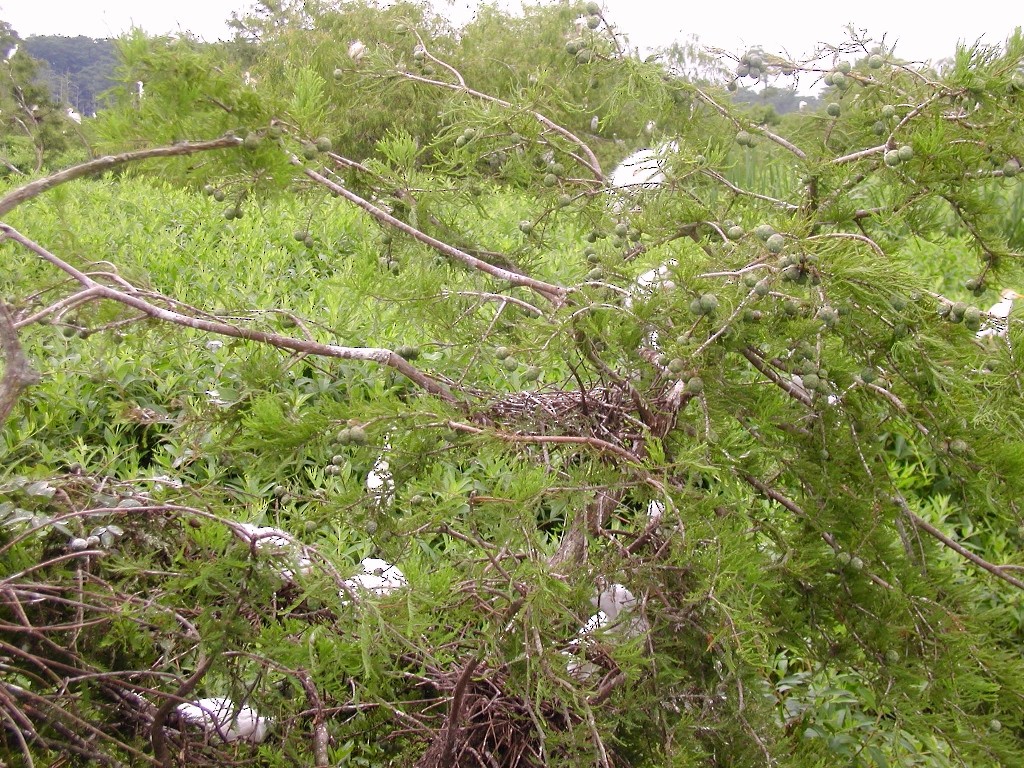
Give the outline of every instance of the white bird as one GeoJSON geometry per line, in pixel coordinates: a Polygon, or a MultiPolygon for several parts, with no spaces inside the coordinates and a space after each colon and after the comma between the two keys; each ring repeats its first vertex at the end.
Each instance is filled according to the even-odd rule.
{"type": "Polygon", "coordinates": [[[656,525],[662,521],[666,510],[665,504],[659,500],[652,500],[649,502],[647,514],[649,523],[656,525]]]}
{"type": "Polygon", "coordinates": [[[340,593],[343,603],[347,604],[350,593],[367,592],[375,596],[386,596],[406,586],[408,582],[402,571],[397,567],[380,558],[364,558],[361,563],[362,572],[344,581],[346,589],[340,593]]]}
{"type": "Polygon", "coordinates": [[[393,505],[395,493],[395,485],[394,478],[391,472],[387,458],[391,449],[390,438],[386,436],[384,448],[378,457],[366,480],[366,490],[372,496],[377,507],[381,509],[388,510],[393,505]]]}
{"type": "Polygon", "coordinates": [[[625,206],[626,202],[645,190],[653,190],[663,186],[666,182],[665,168],[668,156],[679,151],[678,141],[673,140],[659,144],[655,149],[648,148],[638,150],[624,159],[612,170],[608,181],[610,189],[616,195],[611,207],[617,212],[621,212],[625,206]]]}
{"type": "Polygon", "coordinates": [[[302,547],[286,532],[278,528],[257,526],[247,523],[235,523],[230,527],[237,536],[258,554],[274,557],[285,562],[275,566],[278,576],[288,583],[295,583],[296,572],[305,577],[312,571],[312,561],[302,553],[302,547]]]}
{"type": "Polygon", "coordinates": [[[583,647],[589,637],[598,632],[609,631],[621,632],[627,638],[636,637],[647,632],[650,626],[644,617],[638,613],[631,615],[639,605],[638,601],[628,588],[621,584],[617,583],[602,587],[590,601],[599,609],[596,614],[592,615],[578,632],[577,637],[569,643],[570,649],[561,652],[570,658],[567,664],[567,671],[574,677],[581,680],[587,680],[600,671],[600,667],[592,662],[578,659],[583,655],[583,647]]]}
{"type": "Polygon", "coordinates": [[[663,169],[663,162],[653,149],[640,149],[627,157],[616,166],[609,178],[609,184],[613,189],[621,191],[632,191],[636,189],[646,189],[655,188],[664,184],[666,178],[663,169]]]}
{"type": "Polygon", "coordinates": [[[1013,308],[1013,302],[1024,297],[1012,289],[1007,288],[1000,291],[1000,301],[993,305],[988,311],[988,317],[983,328],[977,332],[977,338],[985,338],[995,336],[1006,337],[1008,329],[1009,316],[1013,308]]]}
{"type": "MultiPolygon", "coordinates": [[[[623,307],[628,310],[632,309],[634,297],[642,294],[645,298],[660,290],[670,290],[675,288],[675,282],[668,277],[672,269],[678,262],[674,259],[669,259],[665,263],[638,276],[634,284],[629,289],[622,303],[623,307]]],[[[645,337],[646,346],[658,350],[658,334],[656,330],[650,328],[645,337]]]]}
{"type": "Polygon", "coordinates": [[[348,54],[351,59],[357,62],[363,58],[366,52],[366,45],[361,41],[357,39],[351,43],[348,49],[348,54]]]}
{"type": "Polygon", "coordinates": [[[77,124],[81,124],[82,120],[81,114],[77,112],[74,108],[70,106],[66,108],[66,113],[68,118],[77,124]]]}
{"type": "Polygon", "coordinates": [[[176,709],[179,718],[182,722],[202,727],[206,733],[215,734],[225,742],[246,741],[256,744],[263,743],[273,719],[259,715],[255,709],[247,705],[237,707],[231,699],[224,697],[201,698],[191,703],[179,704],[176,709]]]}

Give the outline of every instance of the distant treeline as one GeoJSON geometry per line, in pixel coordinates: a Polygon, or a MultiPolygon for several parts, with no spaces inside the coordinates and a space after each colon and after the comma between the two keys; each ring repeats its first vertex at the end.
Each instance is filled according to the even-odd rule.
{"type": "Polygon", "coordinates": [[[96,39],[83,36],[67,37],[48,35],[44,36],[34,35],[22,41],[25,51],[34,58],[43,63],[40,74],[49,87],[52,97],[59,102],[68,104],[83,115],[93,115],[102,105],[102,94],[115,85],[115,70],[118,64],[114,41],[110,39],[96,39]]]}
{"type": "MultiPolygon", "coordinates": [[[[53,98],[74,108],[83,115],[92,115],[102,107],[102,94],[115,85],[115,72],[118,62],[114,41],[108,38],[96,39],[83,36],[67,37],[51,35],[44,36],[34,35],[23,41],[26,51],[44,64],[41,74],[48,85],[53,98]]],[[[772,123],[780,116],[798,110],[802,102],[809,111],[818,107],[818,98],[810,95],[801,95],[790,89],[782,89],[769,86],[759,91],[741,87],[733,94],[734,102],[765,108],[760,122],[772,123]]]]}

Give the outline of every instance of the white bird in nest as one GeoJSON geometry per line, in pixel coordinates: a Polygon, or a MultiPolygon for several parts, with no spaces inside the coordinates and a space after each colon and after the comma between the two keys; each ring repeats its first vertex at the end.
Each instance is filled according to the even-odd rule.
{"type": "Polygon", "coordinates": [[[230,528],[256,555],[265,555],[280,561],[275,567],[278,576],[288,583],[294,583],[296,574],[307,576],[312,571],[312,561],[302,553],[302,547],[286,532],[278,528],[257,526],[247,523],[233,523],[230,528]]]}
{"type": "Polygon", "coordinates": [[[1005,288],[1000,292],[1000,300],[988,310],[988,317],[984,325],[977,333],[977,338],[986,338],[994,336],[1006,338],[1008,329],[1009,317],[1013,308],[1014,301],[1024,297],[1013,289],[1005,288]]]}
{"type": "Polygon", "coordinates": [[[386,596],[406,586],[408,582],[402,571],[397,567],[380,558],[364,558],[361,563],[362,572],[344,581],[346,589],[340,592],[343,603],[347,604],[350,596],[365,592],[369,593],[375,596],[386,596]]]}
{"type": "Polygon", "coordinates": [[[579,631],[578,636],[569,643],[570,649],[561,652],[570,658],[567,664],[567,671],[575,678],[586,681],[601,671],[601,667],[595,663],[585,660],[585,646],[590,635],[607,630],[621,633],[628,638],[634,638],[649,631],[649,624],[639,612],[633,615],[635,609],[640,607],[637,599],[627,587],[618,583],[608,585],[602,581],[598,592],[591,600],[592,604],[599,609],[597,613],[591,616],[579,631]]]}
{"type": "Polygon", "coordinates": [[[216,735],[225,742],[245,741],[257,744],[262,743],[266,738],[272,718],[261,716],[253,707],[246,705],[239,707],[230,699],[225,697],[211,697],[177,705],[176,711],[181,722],[202,727],[205,732],[216,735]]]}

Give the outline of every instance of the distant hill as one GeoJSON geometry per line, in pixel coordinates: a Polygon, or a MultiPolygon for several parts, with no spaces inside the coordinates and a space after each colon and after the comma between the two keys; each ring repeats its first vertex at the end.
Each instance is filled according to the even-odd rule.
{"type": "Polygon", "coordinates": [[[49,35],[43,36],[33,35],[21,41],[27,53],[46,64],[42,73],[54,99],[70,105],[83,115],[93,115],[102,105],[102,93],[115,85],[114,74],[118,62],[113,39],[96,39],[83,36],[67,37],[49,35]]]}

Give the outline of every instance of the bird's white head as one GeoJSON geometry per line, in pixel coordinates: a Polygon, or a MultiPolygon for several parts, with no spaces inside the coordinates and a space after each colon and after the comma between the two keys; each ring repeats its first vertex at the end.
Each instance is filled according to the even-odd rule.
{"type": "Polygon", "coordinates": [[[1024,296],[1013,289],[1009,288],[1004,288],[1000,293],[1000,298],[1004,300],[1014,301],[1019,299],[1024,298],[1024,296]]]}
{"type": "Polygon", "coordinates": [[[636,605],[636,599],[629,589],[617,582],[603,587],[593,599],[592,603],[607,615],[610,620],[614,620],[622,610],[630,610],[636,605]]]}

